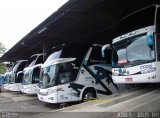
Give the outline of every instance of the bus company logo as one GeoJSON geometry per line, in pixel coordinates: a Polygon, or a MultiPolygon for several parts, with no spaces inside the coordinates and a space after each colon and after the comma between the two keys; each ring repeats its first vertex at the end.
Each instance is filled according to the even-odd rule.
{"type": "Polygon", "coordinates": [[[133,32],[128,33],[124,35],[120,36],[120,40],[121,40],[131,37],[135,35],[137,35],[137,31],[133,31],[133,32]]]}
{"type": "Polygon", "coordinates": [[[105,63],[105,61],[104,60],[100,60],[90,59],[88,60],[92,63],[105,63]]]}
{"type": "Polygon", "coordinates": [[[147,65],[141,65],[140,67],[141,73],[144,73],[142,74],[147,73],[148,73],[152,72],[156,70],[156,68],[151,65],[153,64],[149,64],[147,65]]]}
{"type": "Polygon", "coordinates": [[[85,77],[86,80],[92,80],[94,78],[92,77],[85,77]]]}

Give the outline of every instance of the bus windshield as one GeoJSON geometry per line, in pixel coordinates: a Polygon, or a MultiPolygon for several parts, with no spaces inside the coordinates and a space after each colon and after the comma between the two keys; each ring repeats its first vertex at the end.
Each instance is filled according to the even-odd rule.
{"type": "Polygon", "coordinates": [[[31,76],[31,70],[30,72],[29,70],[25,72],[24,75],[23,82],[22,83],[23,85],[27,85],[32,83],[31,76]]]}
{"type": "Polygon", "coordinates": [[[58,65],[54,65],[52,66],[47,67],[43,68],[42,68],[41,72],[40,83],[40,88],[47,88],[55,85],[55,79],[58,72],[58,65]]]}
{"type": "Polygon", "coordinates": [[[113,45],[113,61],[115,64],[116,65],[133,64],[141,63],[146,61],[150,61],[156,58],[155,57],[154,45],[150,46],[147,45],[146,34],[144,35],[142,35],[134,37],[129,39],[124,39],[126,40],[118,42],[114,44],[113,45]]]}
{"type": "Polygon", "coordinates": [[[35,63],[37,56],[34,56],[30,57],[27,63],[28,66],[30,67],[35,65],[35,63]]]}
{"type": "Polygon", "coordinates": [[[56,59],[60,58],[60,56],[62,52],[62,50],[55,52],[50,55],[44,63],[44,65],[53,60],[56,59]]]}
{"type": "Polygon", "coordinates": [[[15,72],[13,71],[11,71],[10,76],[10,82],[11,84],[15,83],[15,72]]]}
{"type": "Polygon", "coordinates": [[[5,75],[5,79],[4,84],[8,84],[9,82],[9,74],[8,71],[5,75]]]}
{"type": "Polygon", "coordinates": [[[9,73],[8,78],[8,83],[11,84],[12,84],[13,78],[12,80],[11,73],[9,73]]]}
{"type": "Polygon", "coordinates": [[[15,65],[12,70],[15,71],[16,71],[18,67],[20,62],[16,62],[15,65]]]}
{"type": "Polygon", "coordinates": [[[40,85],[39,83],[40,88],[47,88],[57,85],[68,83],[72,81],[74,81],[76,73],[77,73],[77,70],[75,69],[73,69],[73,65],[71,64],[74,62],[64,62],[66,63],[61,63],[54,65],[43,68],[42,68],[41,72],[41,76],[40,85]]]}

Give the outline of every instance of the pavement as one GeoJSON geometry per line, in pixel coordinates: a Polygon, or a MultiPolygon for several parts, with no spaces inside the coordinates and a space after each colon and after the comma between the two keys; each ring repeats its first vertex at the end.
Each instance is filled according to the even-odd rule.
{"type": "Polygon", "coordinates": [[[160,118],[160,86],[159,89],[156,85],[156,87],[148,87],[141,89],[139,89],[128,91],[123,92],[118,95],[114,95],[107,97],[83,103],[77,105],[73,105],[68,107],[56,110],[49,111],[48,113],[44,113],[33,115],[32,118],[57,118],[55,117],[62,118],[72,118],[76,116],[76,118],[86,118],[84,117],[91,118],[113,118],[117,117],[128,118],[160,118]]]}
{"type": "Polygon", "coordinates": [[[47,104],[42,102],[37,99],[37,96],[30,96],[25,94],[21,94],[12,92],[13,93],[9,92],[0,93],[0,111],[9,111],[14,113],[18,113],[18,117],[21,118],[58,118],[76,118],[86,118],[84,117],[91,118],[98,118],[96,117],[103,118],[126,117],[126,118],[130,117],[137,118],[160,118],[160,88],[159,84],[158,86],[150,86],[128,90],[125,91],[121,93],[109,96],[103,97],[103,98],[90,101],[87,101],[83,103],[77,104],[78,103],[73,104],[69,104],[69,106],[67,106],[67,104],[60,105],[65,107],[60,109],[55,105],[53,104],[47,104]]]}
{"type": "Polygon", "coordinates": [[[19,92],[4,92],[0,93],[0,111],[3,112],[38,112],[38,113],[42,112],[46,112],[50,110],[53,110],[53,108],[49,107],[49,105],[38,100],[37,96],[35,95],[20,94],[19,92]]]}

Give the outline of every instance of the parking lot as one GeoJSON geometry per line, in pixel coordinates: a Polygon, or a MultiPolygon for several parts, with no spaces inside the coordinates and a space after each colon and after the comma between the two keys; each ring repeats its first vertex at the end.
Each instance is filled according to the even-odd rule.
{"type": "Polygon", "coordinates": [[[0,93],[0,111],[4,111],[19,112],[44,112],[50,110],[51,110],[55,107],[51,107],[49,104],[42,103],[44,102],[39,101],[36,95],[29,95],[23,94],[16,92],[4,92],[0,93]]]}
{"type": "MultiPolygon", "coordinates": [[[[43,113],[51,111],[58,110],[63,107],[67,107],[66,106],[66,104],[60,104],[62,105],[56,104],[51,104],[45,103],[41,101],[39,101],[37,95],[29,95],[18,92],[13,92],[2,90],[2,92],[0,94],[0,107],[1,105],[0,110],[2,112],[20,112],[32,114],[36,114],[43,113]]],[[[69,106],[77,104],[77,102],[73,102],[75,103],[71,103],[67,104],[67,106],[69,106]]]]}
{"type": "MultiPolygon", "coordinates": [[[[159,94],[159,85],[157,86],[148,86],[140,88],[139,87],[132,90],[127,90],[123,92],[118,95],[107,96],[103,98],[79,104],[77,103],[68,104],[68,107],[63,108],[59,108],[63,106],[52,104],[50,104],[44,103],[38,100],[36,95],[30,95],[22,94],[17,92],[13,92],[3,91],[0,95],[0,111],[2,111],[2,114],[6,114],[13,115],[12,113],[16,114],[19,116],[16,118],[27,117],[31,117],[35,118],[44,117],[52,117],[53,115],[56,117],[69,117],[73,116],[77,113],[78,113],[77,117],[85,116],[90,117],[90,116],[97,117],[97,115],[103,112],[105,116],[109,115],[110,116],[116,115],[119,113],[127,112],[134,113],[146,113],[150,116],[154,114],[158,116],[158,118],[160,117],[159,111],[160,107],[159,103],[160,99],[159,94]],[[80,113],[83,112],[83,115],[80,113]]],[[[140,115],[138,114],[131,114],[134,115],[140,115]]]]}
{"type": "Polygon", "coordinates": [[[11,113],[13,115],[12,113],[14,113],[14,117],[15,117],[17,113],[18,117],[28,117],[39,114],[49,112],[47,111],[51,111],[56,110],[60,108],[58,105],[49,104],[39,101],[36,95],[30,95],[24,94],[17,92],[2,91],[0,94],[0,110],[2,114],[0,114],[0,116],[3,116],[10,117],[11,113]]]}

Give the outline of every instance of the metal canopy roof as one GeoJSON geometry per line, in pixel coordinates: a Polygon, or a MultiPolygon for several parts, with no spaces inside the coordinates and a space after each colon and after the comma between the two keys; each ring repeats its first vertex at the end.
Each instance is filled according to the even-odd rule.
{"type": "Polygon", "coordinates": [[[111,43],[111,41],[115,36],[114,28],[113,26],[123,17],[134,11],[146,6],[153,4],[159,4],[160,2],[159,0],[69,0],[69,2],[68,2],[64,5],[57,11],[50,16],[38,26],[29,33],[7,52],[2,56],[1,61],[16,61],[19,59],[25,59],[32,55],[33,54],[38,53],[42,53],[43,49],[43,44],[44,44],[48,47],[58,45],[62,43],[79,42],[91,42],[89,43],[96,42],[100,42],[111,43]]]}

